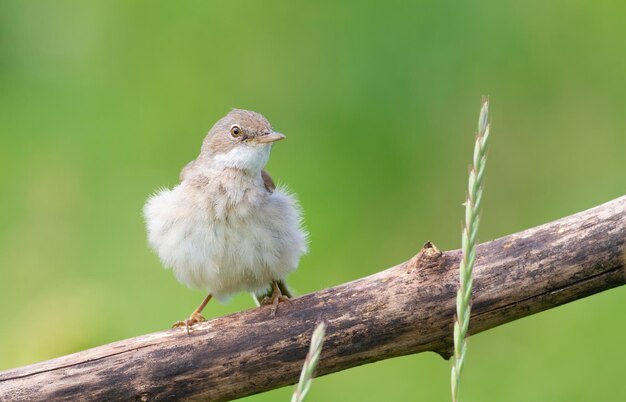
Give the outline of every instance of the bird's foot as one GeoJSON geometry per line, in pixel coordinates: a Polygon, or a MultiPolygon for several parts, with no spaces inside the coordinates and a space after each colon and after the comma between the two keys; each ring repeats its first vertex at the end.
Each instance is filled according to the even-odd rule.
{"type": "Polygon", "coordinates": [[[172,326],[172,328],[174,328],[185,327],[188,335],[190,331],[190,327],[194,324],[201,322],[206,321],[206,320],[200,313],[194,312],[189,318],[184,320],[175,322],[172,326]]]}
{"type": "Polygon", "coordinates": [[[271,315],[273,318],[276,314],[278,303],[286,301],[291,303],[290,298],[278,292],[274,291],[271,296],[267,296],[261,301],[261,305],[271,305],[271,315]]]}

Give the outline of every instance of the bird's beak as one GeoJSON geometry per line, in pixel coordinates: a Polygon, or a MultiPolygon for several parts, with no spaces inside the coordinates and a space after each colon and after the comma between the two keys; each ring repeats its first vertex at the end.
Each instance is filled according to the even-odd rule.
{"type": "Polygon", "coordinates": [[[275,132],[271,132],[268,134],[266,134],[256,137],[256,141],[260,143],[270,143],[281,140],[286,138],[286,136],[281,133],[275,132]]]}

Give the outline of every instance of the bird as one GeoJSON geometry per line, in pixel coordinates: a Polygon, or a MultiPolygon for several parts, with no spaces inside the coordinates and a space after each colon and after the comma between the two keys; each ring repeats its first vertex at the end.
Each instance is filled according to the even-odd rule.
{"type": "Polygon", "coordinates": [[[202,311],[212,297],[224,302],[235,293],[247,291],[256,296],[261,305],[271,305],[270,316],[274,317],[279,303],[289,299],[291,295],[284,278],[297,269],[301,256],[308,252],[308,233],[304,228],[301,208],[297,198],[283,186],[276,186],[270,175],[264,170],[273,144],[286,138],[284,134],[274,131],[268,120],[257,112],[235,108],[214,124],[204,139],[198,157],[187,164],[180,173],[180,183],[171,189],[163,188],[150,195],[143,209],[149,246],[155,251],[164,266],[171,269],[178,281],[190,287],[205,290],[207,295],[201,304],[187,319],[175,322],[173,327],[185,327],[188,332],[192,325],[205,320],[202,311]]]}

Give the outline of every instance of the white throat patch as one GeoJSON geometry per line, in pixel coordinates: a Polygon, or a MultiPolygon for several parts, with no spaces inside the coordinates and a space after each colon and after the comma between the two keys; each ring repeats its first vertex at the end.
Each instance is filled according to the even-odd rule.
{"type": "Polygon", "coordinates": [[[213,159],[213,164],[216,169],[233,168],[247,170],[255,173],[261,171],[268,161],[270,155],[271,145],[267,144],[251,145],[245,144],[241,144],[224,154],[217,154],[213,159]]]}

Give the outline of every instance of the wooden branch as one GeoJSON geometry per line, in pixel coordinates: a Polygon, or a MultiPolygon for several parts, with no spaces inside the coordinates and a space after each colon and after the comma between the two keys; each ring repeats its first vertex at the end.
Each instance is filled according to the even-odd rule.
{"type": "MultiPolygon", "coordinates": [[[[266,391],[296,382],[315,324],[322,319],[328,323],[327,336],[317,373],[323,375],[387,358],[433,350],[448,359],[451,353],[459,251],[441,252],[428,242],[417,256],[406,262],[371,276],[332,288],[306,295],[280,305],[277,316],[272,319],[268,307],[257,308],[212,320],[194,327],[190,335],[183,330],[170,330],[121,341],[52,360],[0,373],[0,400],[129,400],[192,399],[227,400],[266,391]]],[[[477,248],[471,330],[473,334],[625,283],[626,200],[626,196],[557,221],[482,244],[477,248]]]]}

